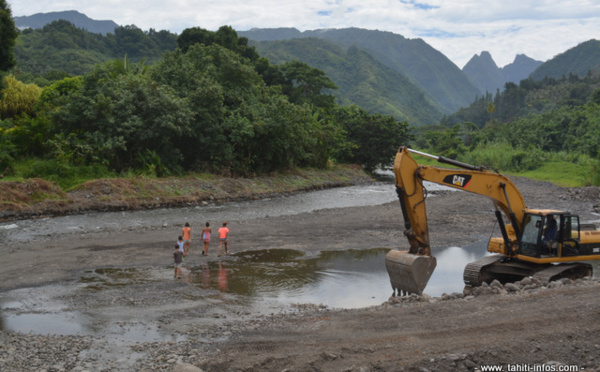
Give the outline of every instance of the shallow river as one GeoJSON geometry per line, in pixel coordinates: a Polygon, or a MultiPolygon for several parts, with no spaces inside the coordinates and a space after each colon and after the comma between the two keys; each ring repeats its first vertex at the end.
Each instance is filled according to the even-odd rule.
{"type": "MultiPolygon", "coordinates": [[[[214,299],[215,293],[223,306],[244,303],[257,312],[267,312],[298,304],[315,304],[333,308],[358,308],[378,305],[387,300],[392,292],[384,262],[387,249],[373,248],[364,250],[326,251],[305,257],[302,252],[278,249],[237,253],[232,259],[189,268],[183,272],[188,283],[206,289],[206,300],[214,299]]],[[[3,244],[26,239],[43,239],[63,233],[107,232],[143,226],[177,225],[182,220],[197,218],[199,211],[206,220],[235,220],[303,213],[325,208],[340,208],[381,204],[397,201],[393,184],[389,181],[370,185],[349,187],[318,191],[256,201],[236,202],[179,209],[107,213],[29,220],[0,224],[0,240],[3,244]]],[[[131,282],[172,280],[172,269],[166,268],[134,269],[99,269],[86,271],[77,283],[57,284],[41,287],[22,289],[0,294],[0,328],[23,332],[69,334],[87,333],[95,317],[89,313],[84,317],[61,310],[64,306],[54,301],[50,293],[58,294],[70,291],[69,286],[100,288],[109,285],[126,285],[131,282]],[[30,298],[38,298],[36,306],[31,305],[30,298]]],[[[446,247],[437,253],[438,265],[425,291],[429,295],[438,296],[444,293],[461,292],[463,288],[462,271],[466,264],[483,256],[486,250],[483,245],[475,247],[446,247]]],[[[153,339],[133,334],[134,339],[153,339]]],[[[437,185],[429,185],[428,189],[435,189],[437,185]]]]}

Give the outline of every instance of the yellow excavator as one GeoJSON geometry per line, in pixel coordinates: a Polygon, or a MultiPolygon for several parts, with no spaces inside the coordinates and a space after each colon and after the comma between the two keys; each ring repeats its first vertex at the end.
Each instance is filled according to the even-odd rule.
{"type": "Polygon", "coordinates": [[[562,278],[579,278],[592,274],[592,266],[588,263],[579,261],[600,260],[600,231],[592,224],[581,224],[578,216],[565,211],[545,209],[528,209],[519,190],[510,179],[499,173],[444,157],[432,155],[401,146],[396,156],[394,166],[396,190],[399,198],[405,226],[404,234],[410,246],[409,250],[389,250],[385,260],[394,294],[422,294],[436,266],[436,258],[432,255],[429,239],[425,200],[427,192],[422,183],[426,181],[485,196],[491,200],[496,208],[495,214],[500,227],[501,237],[492,237],[488,244],[488,251],[494,253],[465,266],[463,278],[466,285],[475,286],[491,282],[496,279],[503,283],[517,281],[529,276],[537,278],[544,283],[562,278]],[[418,165],[410,153],[430,158],[457,168],[418,165]]]}

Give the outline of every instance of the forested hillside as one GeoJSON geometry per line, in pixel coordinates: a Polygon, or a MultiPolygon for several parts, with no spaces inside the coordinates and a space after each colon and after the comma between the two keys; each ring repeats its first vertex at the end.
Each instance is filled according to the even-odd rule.
{"type": "Polygon", "coordinates": [[[589,71],[596,72],[600,71],[600,41],[593,39],[580,44],[556,56],[540,66],[532,73],[530,77],[535,80],[541,80],[546,77],[558,79],[565,75],[574,74],[581,76],[587,75],[589,71]]]}
{"type": "Polygon", "coordinates": [[[520,84],[507,83],[504,91],[494,95],[489,93],[477,99],[473,104],[442,120],[443,126],[424,128],[416,135],[415,143],[418,147],[472,164],[482,165],[502,171],[549,179],[564,185],[600,185],[600,73],[589,73],[582,77],[572,74],[558,79],[548,78],[538,81],[531,79],[522,80],[520,84]]]}
{"type": "Polygon", "coordinates": [[[404,120],[414,125],[424,125],[438,123],[442,115],[443,108],[438,105],[433,98],[429,96],[404,75],[382,64],[368,53],[354,46],[347,49],[323,39],[307,38],[284,41],[262,42],[254,44],[259,52],[275,64],[281,64],[293,60],[298,60],[324,71],[340,89],[332,92],[341,105],[354,104],[371,111],[393,116],[400,120],[404,120]]]}
{"type": "Polygon", "coordinates": [[[538,81],[531,79],[522,80],[520,84],[507,83],[505,90],[496,94],[489,93],[480,97],[468,107],[462,108],[455,113],[444,118],[441,123],[448,125],[465,122],[470,122],[481,128],[490,121],[509,122],[521,117],[545,113],[566,106],[571,107],[580,106],[590,101],[593,94],[600,86],[600,73],[585,75],[581,77],[572,74],[558,79],[548,78],[538,81]]]}
{"type": "Polygon", "coordinates": [[[388,32],[355,28],[331,29],[298,32],[288,29],[253,29],[249,31],[241,31],[239,34],[255,41],[282,40],[293,38],[305,38],[309,37],[329,40],[347,49],[353,45],[369,53],[384,65],[401,74],[426,93],[425,95],[434,99],[437,105],[441,106],[444,113],[450,113],[462,106],[466,106],[479,94],[479,90],[471,84],[462,71],[444,55],[430,46],[421,39],[407,39],[400,35],[388,32]]]}

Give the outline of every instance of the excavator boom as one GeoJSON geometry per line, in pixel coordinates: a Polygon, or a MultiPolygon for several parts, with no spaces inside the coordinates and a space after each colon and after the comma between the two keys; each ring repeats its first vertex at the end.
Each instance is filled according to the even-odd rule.
{"type": "MultiPolygon", "coordinates": [[[[394,292],[422,294],[436,266],[436,259],[432,256],[426,215],[426,192],[422,181],[428,181],[487,196],[492,200],[499,210],[502,210],[515,227],[522,218],[525,207],[524,200],[515,185],[507,178],[497,173],[488,171],[483,168],[420,152],[401,146],[396,156],[394,163],[395,184],[405,223],[404,234],[409,241],[410,250],[392,250],[386,256],[386,265],[394,292]],[[453,169],[418,165],[409,153],[414,153],[434,159],[441,163],[449,164],[462,169],[453,169]]],[[[514,227],[510,232],[503,231],[505,246],[512,246],[516,239],[514,227]]]]}

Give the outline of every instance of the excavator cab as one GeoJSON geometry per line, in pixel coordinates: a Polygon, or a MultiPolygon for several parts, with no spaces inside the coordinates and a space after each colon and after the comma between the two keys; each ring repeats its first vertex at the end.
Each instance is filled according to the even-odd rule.
{"type": "Polygon", "coordinates": [[[584,254],[593,254],[593,252],[586,252],[585,247],[581,245],[580,236],[580,228],[579,217],[566,212],[541,210],[539,211],[529,211],[524,215],[522,234],[520,241],[520,248],[518,253],[524,256],[537,258],[541,259],[553,257],[569,257],[584,254]]]}

